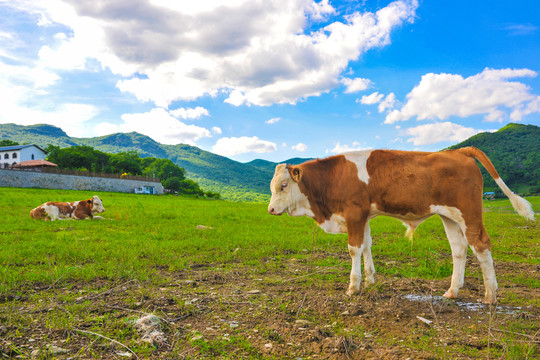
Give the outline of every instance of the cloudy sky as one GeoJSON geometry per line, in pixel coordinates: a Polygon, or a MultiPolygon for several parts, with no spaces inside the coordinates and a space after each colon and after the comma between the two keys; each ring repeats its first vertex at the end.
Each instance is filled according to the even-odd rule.
{"type": "Polygon", "coordinates": [[[381,148],[439,150],[483,131],[496,130],[511,122],[540,125],[540,4],[539,0],[365,1],[297,0],[0,0],[0,123],[32,124],[45,123],[57,126],[73,137],[94,137],[113,133],[137,131],[165,144],[187,143],[243,162],[258,158],[279,161],[294,157],[322,157],[354,149],[381,148]]]}

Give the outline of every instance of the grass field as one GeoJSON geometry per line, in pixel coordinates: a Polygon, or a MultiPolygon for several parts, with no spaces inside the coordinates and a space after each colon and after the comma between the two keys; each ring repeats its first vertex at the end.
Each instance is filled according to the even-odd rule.
{"type": "MultiPolygon", "coordinates": [[[[205,200],[173,196],[148,196],[114,193],[98,193],[106,209],[103,221],[31,221],[28,211],[47,201],[72,201],[90,198],[94,192],[0,188],[0,357],[41,358],[321,358],[516,358],[540,358],[540,226],[516,215],[507,200],[485,202],[485,226],[492,239],[494,261],[499,284],[498,307],[470,309],[484,293],[479,265],[469,250],[465,284],[457,302],[439,299],[449,285],[452,269],[450,249],[440,218],[430,218],[417,229],[413,243],[404,237],[404,226],[397,220],[381,217],[371,221],[376,283],[350,299],[345,295],[351,265],[345,235],[327,235],[308,218],[276,217],[267,214],[266,205],[205,200]],[[144,341],[145,331],[137,328],[136,320],[148,314],[155,314],[154,323],[164,335],[152,343],[144,341]]],[[[529,198],[536,212],[540,210],[540,197],[529,198]]]]}

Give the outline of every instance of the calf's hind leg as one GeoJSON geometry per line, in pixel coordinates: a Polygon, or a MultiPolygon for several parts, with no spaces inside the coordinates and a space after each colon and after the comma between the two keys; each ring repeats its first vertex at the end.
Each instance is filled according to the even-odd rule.
{"type": "Polygon", "coordinates": [[[486,232],[482,222],[476,226],[467,229],[467,238],[473,252],[479,261],[483,276],[485,291],[484,304],[495,304],[497,301],[497,289],[498,287],[492,259],[490,239],[486,232]]]}
{"type": "Polygon", "coordinates": [[[464,282],[465,267],[468,245],[467,241],[464,236],[460,226],[456,221],[444,216],[440,216],[442,220],[452,251],[453,271],[450,289],[443,295],[448,298],[456,298],[464,282]]]}
{"type": "Polygon", "coordinates": [[[364,233],[364,244],[363,253],[364,263],[365,277],[366,285],[375,283],[374,277],[375,271],[371,250],[372,240],[370,231],[369,222],[366,222],[364,233]]]}

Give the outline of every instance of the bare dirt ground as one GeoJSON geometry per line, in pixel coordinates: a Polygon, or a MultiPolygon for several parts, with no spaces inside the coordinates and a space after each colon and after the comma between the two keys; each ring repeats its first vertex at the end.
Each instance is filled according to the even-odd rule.
{"type": "MultiPolygon", "coordinates": [[[[162,280],[153,282],[96,280],[89,283],[65,283],[59,286],[33,284],[20,291],[18,295],[7,295],[0,299],[0,358],[116,359],[253,358],[302,359],[373,359],[540,358],[540,309],[535,305],[520,306],[524,299],[539,299],[540,289],[517,285],[510,281],[508,274],[524,273],[539,278],[540,267],[513,263],[497,264],[496,269],[499,279],[499,306],[483,307],[477,303],[484,296],[480,277],[467,276],[459,299],[455,301],[444,300],[440,297],[449,285],[449,279],[429,281],[376,275],[376,284],[364,289],[361,294],[351,297],[345,296],[349,268],[342,266],[323,268],[312,267],[307,260],[289,259],[281,263],[267,258],[257,270],[226,265],[222,269],[205,265],[194,265],[188,270],[172,273],[162,268],[162,280]],[[136,326],[136,320],[152,313],[153,328],[146,329],[136,326]]],[[[467,267],[469,275],[477,264],[468,260],[467,267]]]]}

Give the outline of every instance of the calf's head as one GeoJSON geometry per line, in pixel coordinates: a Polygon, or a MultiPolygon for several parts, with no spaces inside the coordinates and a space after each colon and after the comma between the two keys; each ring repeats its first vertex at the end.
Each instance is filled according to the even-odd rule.
{"type": "Polygon", "coordinates": [[[97,196],[95,194],[91,200],[88,200],[88,202],[91,202],[91,208],[92,214],[95,214],[105,212],[105,209],[102,204],[102,200],[97,196]]]}
{"type": "Polygon", "coordinates": [[[303,174],[303,170],[299,167],[290,166],[283,164],[276,165],[275,173],[270,185],[272,196],[268,208],[268,212],[273,215],[280,215],[286,212],[292,216],[313,216],[308,198],[300,190],[299,184],[302,180],[303,174]]]}

